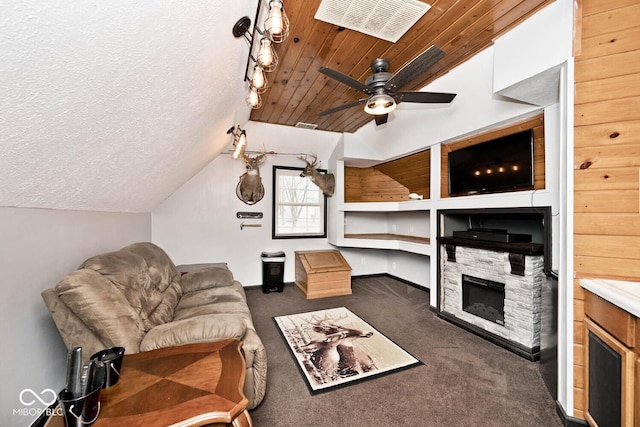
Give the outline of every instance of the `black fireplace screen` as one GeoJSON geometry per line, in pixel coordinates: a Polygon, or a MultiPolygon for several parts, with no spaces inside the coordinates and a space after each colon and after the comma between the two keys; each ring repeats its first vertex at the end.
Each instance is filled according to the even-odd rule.
{"type": "Polygon", "coordinates": [[[467,312],[483,318],[504,326],[504,314],[505,284],[493,281],[474,277],[462,274],[462,286],[463,310],[467,312]]]}

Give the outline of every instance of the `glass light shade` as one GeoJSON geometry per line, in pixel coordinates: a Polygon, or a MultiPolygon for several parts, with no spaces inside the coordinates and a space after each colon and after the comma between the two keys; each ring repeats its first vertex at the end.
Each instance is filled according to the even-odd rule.
{"type": "Polygon", "coordinates": [[[260,41],[260,47],[257,56],[257,62],[264,71],[269,72],[274,71],[277,65],[278,58],[270,40],[267,38],[262,38],[260,41]]]}
{"type": "Polygon", "coordinates": [[[289,21],[284,10],[283,3],[279,0],[271,0],[269,3],[269,13],[264,23],[264,27],[268,34],[271,41],[275,43],[281,43],[287,39],[289,32],[289,21]]]}
{"type": "Polygon", "coordinates": [[[255,88],[258,93],[264,93],[268,88],[268,82],[264,73],[263,69],[257,64],[254,68],[252,76],[250,82],[251,86],[255,88]]]}
{"type": "Polygon", "coordinates": [[[376,94],[371,97],[366,103],[364,109],[365,112],[372,115],[383,115],[395,110],[396,106],[395,100],[390,96],[386,94],[376,94]]]}
{"type": "Polygon", "coordinates": [[[251,87],[249,91],[245,100],[248,106],[253,109],[259,109],[262,105],[262,100],[260,95],[256,90],[254,87],[251,87]]]}

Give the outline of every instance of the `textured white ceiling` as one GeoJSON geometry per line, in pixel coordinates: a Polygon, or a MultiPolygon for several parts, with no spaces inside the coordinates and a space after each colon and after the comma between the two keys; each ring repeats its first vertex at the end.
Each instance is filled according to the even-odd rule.
{"type": "Polygon", "coordinates": [[[221,150],[228,147],[230,141],[226,131],[233,124],[246,122],[250,113],[244,104],[245,85],[243,78],[248,49],[246,41],[234,38],[230,30],[237,19],[245,15],[254,17],[257,0],[158,0],[68,1],[32,0],[28,2],[11,1],[3,3],[0,19],[0,206],[132,212],[149,212],[208,163],[221,150]]]}

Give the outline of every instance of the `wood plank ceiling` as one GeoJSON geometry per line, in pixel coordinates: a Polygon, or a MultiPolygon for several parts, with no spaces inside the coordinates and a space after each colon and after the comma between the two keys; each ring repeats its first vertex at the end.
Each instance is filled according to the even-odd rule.
{"type": "Polygon", "coordinates": [[[290,21],[290,35],[286,41],[276,46],[279,62],[275,71],[266,75],[271,87],[262,95],[263,107],[252,111],[250,119],[254,121],[293,126],[298,122],[316,124],[320,130],[352,133],[373,119],[359,106],[324,116],[317,116],[319,112],[358,100],[362,94],[317,72],[321,66],[332,68],[363,82],[371,74],[370,63],[374,58],[385,58],[391,61],[389,72],[394,73],[429,46],[436,45],[446,52],[445,57],[401,90],[418,90],[492,44],[495,39],[554,0],[442,0],[424,1],[432,7],[410,30],[395,43],[313,19],[321,0],[284,0],[285,9],[290,21]]]}

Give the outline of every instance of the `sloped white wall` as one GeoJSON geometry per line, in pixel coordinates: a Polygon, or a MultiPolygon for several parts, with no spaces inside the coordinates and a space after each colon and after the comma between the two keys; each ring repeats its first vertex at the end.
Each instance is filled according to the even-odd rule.
{"type": "Polygon", "coordinates": [[[262,284],[262,268],[260,254],[264,251],[285,251],[287,258],[285,262],[285,281],[294,281],[294,251],[332,248],[325,239],[271,239],[272,209],[272,169],[274,165],[301,167],[305,164],[294,155],[301,153],[315,153],[322,162],[320,167],[327,168],[328,160],[337,142],[341,138],[341,134],[250,122],[241,127],[247,131],[248,150],[260,150],[273,151],[281,154],[269,155],[259,169],[266,194],[261,201],[251,206],[245,204],[237,198],[235,191],[239,178],[246,171],[242,160],[234,160],[229,154],[222,154],[153,211],[152,215],[153,241],[167,251],[176,264],[215,262],[227,262],[238,280],[246,286],[262,284]],[[263,220],[237,219],[237,211],[263,212],[263,220]],[[242,221],[262,226],[239,229],[242,221]]]}
{"type": "MultiPolygon", "coordinates": [[[[23,389],[30,389],[45,399],[50,399],[50,393],[40,394],[46,389],[51,389],[58,393],[64,385],[67,351],[40,294],[45,289],[52,287],[66,274],[76,269],[86,258],[99,253],[115,250],[137,241],[149,241],[151,237],[151,214],[132,214],[0,207],[0,270],[2,274],[2,297],[0,301],[0,333],[2,337],[0,375],[2,382],[0,389],[0,426],[28,426],[37,416],[37,411],[44,409],[44,405],[37,402],[29,406],[23,405],[18,398],[23,389]]],[[[33,395],[27,392],[25,400],[34,400],[33,395]]]]}

